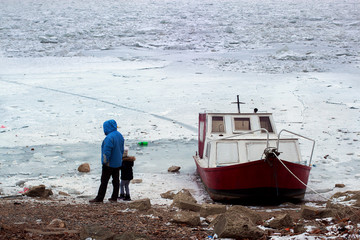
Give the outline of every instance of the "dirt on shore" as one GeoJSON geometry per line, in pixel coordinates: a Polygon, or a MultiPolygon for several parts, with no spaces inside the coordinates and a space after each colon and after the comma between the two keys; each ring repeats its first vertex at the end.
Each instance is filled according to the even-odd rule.
{"type": "MultiPolygon", "coordinates": [[[[0,199],[0,239],[86,239],[82,233],[86,227],[99,226],[118,237],[112,239],[207,239],[213,235],[213,231],[205,221],[199,226],[192,226],[176,223],[171,220],[178,209],[167,206],[152,206],[151,209],[144,211],[129,209],[127,202],[92,204],[82,203],[84,204],[62,202],[57,200],[44,200],[40,201],[34,200],[15,199],[9,200],[0,199]],[[62,223],[51,224],[58,219],[62,223]]],[[[261,215],[263,220],[273,218],[285,213],[289,214],[295,222],[301,220],[300,204],[286,204],[281,206],[257,207],[252,209],[261,215]]],[[[327,226],[325,222],[314,221],[309,222],[309,225],[314,226],[314,234],[320,237],[326,235],[324,228],[327,226]]],[[[277,231],[276,236],[288,236],[295,235],[289,229],[285,228],[277,231]]],[[[268,239],[274,232],[268,231],[264,239],[268,239]]]]}
{"type": "MultiPolygon", "coordinates": [[[[172,217],[177,210],[168,206],[153,206],[150,210],[142,211],[129,209],[126,202],[111,203],[107,202],[99,204],[68,204],[51,200],[45,201],[32,201],[0,200],[0,239],[80,239],[80,233],[85,226],[98,225],[105,227],[115,234],[131,233],[138,236],[142,235],[148,239],[205,239],[212,234],[212,230],[205,225],[194,227],[182,224],[172,222],[172,217]],[[64,223],[63,228],[51,227],[50,224],[54,219],[61,219],[64,223]]],[[[276,211],[269,211],[270,207],[265,209],[258,211],[265,219],[280,213],[276,211]]],[[[300,217],[299,211],[294,209],[280,211],[282,213],[287,212],[295,219],[300,217]]]]}
{"type": "Polygon", "coordinates": [[[0,239],[80,239],[80,233],[85,226],[91,226],[99,225],[104,227],[114,234],[132,233],[145,236],[149,239],[174,239],[189,238],[193,236],[197,239],[205,239],[211,232],[203,229],[202,227],[191,227],[180,224],[171,223],[173,211],[166,207],[153,207],[149,210],[145,211],[135,211],[129,210],[126,203],[110,203],[106,202],[99,204],[71,204],[57,203],[52,201],[44,202],[4,201],[0,201],[0,239]],[[65,224],[63,229],[49,227],[50,223],[55,219],[61,219],[65,224]]]}

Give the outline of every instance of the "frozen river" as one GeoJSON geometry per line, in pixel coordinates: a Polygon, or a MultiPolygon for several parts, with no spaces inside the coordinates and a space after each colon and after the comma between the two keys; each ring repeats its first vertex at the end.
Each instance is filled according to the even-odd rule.
{"type": "MultiPolygon", "coordinates": [[[[143,179],[143,184],[133,185],[134,199],[150,197],[154,203],[164,203],[159,194],[174,189],[189,188],[200,201],[205,195],[196,175],[192,157],[197,149],[197,113],[206,111],[235,112],[237,107],[231,104],[238,94],[244,103],[243,111],[251,111],[256,107],[261,111],[273,112],[278,130],[285,128],[315,139],[316,145],[309,185],[327,197],[337,191],[333,185],[344,182],[346,190],[358,189],[360,153],[360,99],[358,93],[360,89],[360,1],[340,0],[308,1],[303,0],[225,1],[154,0],[122,1],[108,0],[100,1],[0,0],[0,195],[17,194],[23,187],[44,184],[56,192],[63,191],[86,198],[96,194],[100,176],[99,149],[103,138],[102,123],[108,119],[115,118],[130,148],[130,155],[136,156],[135,177],[143,179]],[[92,170],[90,174],[79,174],[76,167],[84,162],[90,162],[92,170]],[[166,171],[172,164],[181,166],[180,174],[170,175],[166,171]],[[150,141],[149,147],[137,147],[138,141],[150,141]]],[[[306,199],[318,199],[309,189],[306,199]]]]}

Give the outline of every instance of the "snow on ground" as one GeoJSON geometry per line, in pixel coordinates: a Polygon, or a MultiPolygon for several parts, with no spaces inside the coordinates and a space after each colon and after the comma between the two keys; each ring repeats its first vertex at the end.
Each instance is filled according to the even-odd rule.
{"type": "MultiPolygon", "coordinates": [[[[236,112],[236,106],[232,104],[238,94],[247,105],[242,105],[243,111],[251,111],[256,107],[261,111],[273,112],[278,130],[285,128],[317,140],[312,164],[313,164],[306,200],[323,200],[312,189],[328,197],[337,191],[359,190],[360,148],[360,105],[359,90],[360,2],[347,0],[298,1],[221,1],[207,0],[199,2],[186,0],[94,1],[19,1],[1,0],[0,20],[0,193],[15,194],[24,187],[42,183],[52,188],[54,192],[65,191],[86,201],[95,194],[99,185],[100,171],[99,149],[103,138],[102,123],[108,119],[115,119],[130,148],[130,154],[137,157],[135,164],[135,178],[141,178],[143,183],[131,185],[133,199],[149,197],[154,204],[168,204],[167,200],[161,198],[159,193],[188,187],[199,201],[207,200],[207,196],[195,175],[195,167],[192,157],[196,150],[198,112],[236,112]],[[75,170],[82,162],[90,162],[92,170],[90,174],[80,174],[75,170]],[[174,164],[182,166],[180,174],[169,174],[166,169],[174,164]],[[137,141],[150,141],[149,147],[137,147],[137,141]],[[345,189],[334,189],[335,183],[345,183],[345,189]]],[[[306,160],[311,154],[304,144],[303,155],[306,160]]],[[[107,193],[111,194],[111,184],[107,193]]]]}

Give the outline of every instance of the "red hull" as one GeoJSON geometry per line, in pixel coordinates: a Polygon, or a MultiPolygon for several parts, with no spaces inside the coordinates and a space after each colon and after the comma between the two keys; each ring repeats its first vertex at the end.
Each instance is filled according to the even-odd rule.
{"type": "MultiPolygon", "coordinates": [[[[229,166],[213,168],[201,168],[194,157],[198,172],[211,198],[216,201],[231,201],[238,200],[243,201],[252,200],[258,200],[267,202],[274,201],[302,200],[305,194],[306,187],[295,178],[278,160],[274,159],[269,163],[263,160],[229,166]]],[[[294,173],[303,183],[307,184],[311,167],[285,161],[282,161],[292,173],[294,173]]]]}

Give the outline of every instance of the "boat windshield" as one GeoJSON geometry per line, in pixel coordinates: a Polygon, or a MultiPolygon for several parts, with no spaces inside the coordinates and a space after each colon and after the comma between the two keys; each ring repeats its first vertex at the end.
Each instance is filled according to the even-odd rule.
{"type": "Polygon", "coordinates": [[[212,116],[212,132],[215,133],[223,133],[225,129],[224,124],[224,117],[222,116],[212,116]]]}
{"type": "MultiPolygon", "coordinates": [[[[268,132],[272,133],[273,131],[272,124],[271,126],[270,118],[266,116],[261,116],[263,117],[259,117],[260,121],[260,126],[261,128],[265,128],[268,132]]],[[[264,132],[266,131],[261,131],[264,132]]]]}
{"type": "Polygon", "coordinates": [[[250,119],[251,118],[234,118],[234,127],[235,131],[242,131],[251,130],[250,119]]]}

